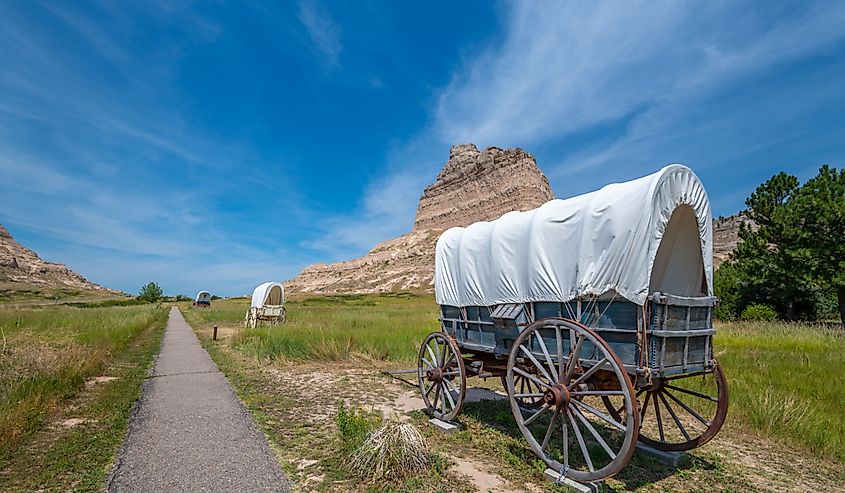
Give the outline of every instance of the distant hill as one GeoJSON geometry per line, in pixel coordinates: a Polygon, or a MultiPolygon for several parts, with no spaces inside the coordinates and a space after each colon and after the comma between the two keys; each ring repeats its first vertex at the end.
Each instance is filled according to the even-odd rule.
{"type": "Polygon", "coordinates": [[[118,291],[111,290],[89,281],[62,264],[43,260],[33,251],[19,244],[11,235],[6,228],[0,225],[0,301],[46,298],[89,297],[110,297],[123,294],[118,291]]]}
{"type": "MultiPolygon", "coordinates": [[[[369,293],[412,290],[433,291],[435,245],[438,237],[446,229],[453,226],[465,226],[478,221],[495,219],[510,211],[534,209],[555,197],[547,179],[538,166],[533,156],[519,148],[507,149],[491,147],[480,152],[474,144],[464,144],[451,147],[449,158],[433,183],[425,189],[419,202],[412,232],[378,244],[365,256],[352,260],[330,264],[314,264],[286,283],[288,291],[318,294],[369,293]]],[[[714,263],[717,267],[736,247],[739,241],[738,228],[744,217],[738,215],[714,220],[714,263]]]]}

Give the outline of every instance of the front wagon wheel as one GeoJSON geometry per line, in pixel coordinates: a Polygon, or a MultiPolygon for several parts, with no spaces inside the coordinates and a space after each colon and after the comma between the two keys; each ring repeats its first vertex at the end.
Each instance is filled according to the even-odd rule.
{"type": "Polygon", "coordinates": [[[442,332],[435,332],[428,335],[421,346],[418,361],[418,377],[421,394],[430,415],[448,422],[455,418],[460,412],[464,401],[466,390],[466,375],[464,363],[459,349],[453,340],[442,332]]]}
{"type": "Polygon", "coordinates": [[[514,343],[507,365],[506,380],[512,411],[519,429],[537,456],[560,475],[579,481],[594,481],[609,477],[619,472],[629,461],[635,449],[639,427],[639,414],[631,381],[623,365],[611,347],[595,332],[581,324],[570,320],[552,318],[538,321],[525,328],[514,343]],[[621,399],[625,410],[624,419],[614,419],[599,409],[605,396],[621,399]],[[523,391],[518,384],[520,377],[531,382],[537,390],[523,391]],[[522,405],[526,399],[542,399],[542,406],[532,409],[522,405]]]}

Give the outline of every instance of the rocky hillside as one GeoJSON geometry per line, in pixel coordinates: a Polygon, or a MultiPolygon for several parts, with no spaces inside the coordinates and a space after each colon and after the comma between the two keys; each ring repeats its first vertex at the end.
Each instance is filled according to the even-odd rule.
{"type": "Polygon", "coordinates": [[[483,220],[492,220],[512,210],[526,210],[535,208],[554,197],[547,179],[539,169],[533,156],[520,149],[501,149],[493,146],[480,152],[474,144],[464,144],[451,147],[449,159],[433,184],[426,188],[419,202],[412,232],[379,244],[365,256],[354,260],[331,264],[320,264],[309,266],[286,284],[289,291],[321,294],[344,293],[367,293],[403,290],[432,290],[434,270],[434,254],[436,241],[441,232],[449,227],[466,225],[483,220]]]}
{"type": "Polygon", "coordinates": [[[64,265],[43,260],[34,252],[20,245],[2,225],[0,225],[0,291],[7,291],[16,289],[23,286],[36,288],[61,289],[69,291],[78,291],[111,293],[115,292],[88,281],[82,276],[70,270],[64,265]]]}

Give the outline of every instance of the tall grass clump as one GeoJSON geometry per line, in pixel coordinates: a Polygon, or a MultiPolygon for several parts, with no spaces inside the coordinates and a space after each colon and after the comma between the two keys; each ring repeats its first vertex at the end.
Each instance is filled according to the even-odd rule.
{"type": "Polygon", "coordinates": [[[845,461],[845,377],[845,331],[820,325],[777,322],[734,322],[718,324],[715,344],[718,359],[725,370],[729,385],[730,399],[729,421],[758,431],[763,435],[783,439],[791,443],[801,445],[819,454],[845,461]]]}
{"type": "Polygon", "coordinates": [[[398,481],[427,468],[430,462],[429,455],[424,438],[413,425],[392,420],[383,421],[379,415],[367,412],[361,409],[349,408],[340,403],[336,418],[336,422],[342,443],[342,452],[346,458],[345,467],[351,475],[368,482],[391,481],[398,481]]]}
{"type": "Polygon", "coordinates": [[[40,428],[51,411],[64,399],[71,397],[115,355],[125,349],[137,335],[154,324],[163,324],[167,315],[164,310],[149,306],[97,308],[86,309],[66,307],[53,307],[10,310],[0,310],[0,459],[15,449],[24,438],[40,428]]]}

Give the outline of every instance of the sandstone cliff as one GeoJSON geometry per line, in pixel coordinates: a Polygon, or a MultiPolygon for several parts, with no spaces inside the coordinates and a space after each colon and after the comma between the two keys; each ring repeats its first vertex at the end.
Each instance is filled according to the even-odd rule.
{"type": "Polygon", "coordinates": [[[445,230],[453,226],[464,226],[475,222],[494,219],[509,211],[532,209],[554,198],[547,179],[539,169],[533,156],[520,149],[503,149],[492,147],[480,152],[474,144],[454,145],[450,152],[450,157],[433,184],[426,188],[419,202],[413,230],[436,228],[445,230]]]}
{"type": "Polygon", "coordinates": [[[493,146],[480,152],[474,144],[454,145],[450,151],[450,156],[434,183],[425,189],[419,203],[412,231],[397,238],[380,243],[364,257],[344,262],[309,266],[293,279],[286,283],[286,288],[292,292],[302,292],[318,294],[346,293],[370,293],[403,290],[433,290],[435,242],[442,231],[453,226],[464,226],[478,221],[495,219],[512,210],[526,210],[535,208],[553,198],[547,179],[539,169],[533,156],[520,149],[501,149],[493,146]]]}
{"type": "Polygon", "coordinates": [[[31,287],[57,288],[75,291],[94,291],[106,293],[116,293],[91,282],[61,264],[43,260],[34,252],[20,245],[2,225],[0,225],[0,290],[14,290],[22,286],[31,287]]]}

